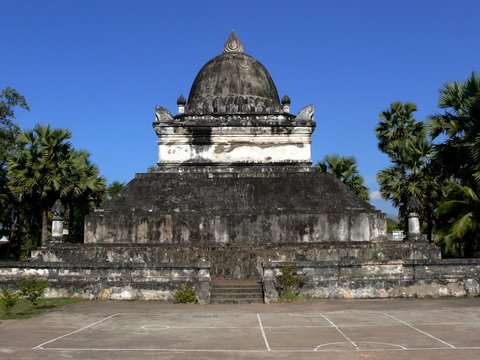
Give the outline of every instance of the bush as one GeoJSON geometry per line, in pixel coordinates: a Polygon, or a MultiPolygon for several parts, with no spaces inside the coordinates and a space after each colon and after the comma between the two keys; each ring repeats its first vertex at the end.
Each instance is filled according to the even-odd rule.
{"type": "Polygon", "coordinates": [[[195,302],[197,301],[196,294],[191,284],[187,282],[186,282],[181,285],[179,289],[175,292],[173,301],[175,302],[173,303],[188,303],[195,302]]]}
{"type": "Polygon", "coordinates": [[[34,308],[38,305],[38,298],[41,296],[48,285],[48,280],[42,279],[35,276],[30,276],[28,277],[23,277],[19,279],[20,285],[20,295],[29,301],[34,308]]]}
{"type": "Polygon", "coordinates": [[[280,298],[288,300],[297,297],[299,290],[305,282],[305,274],[298,272],[295,266],[291,265],[286,265],[281,268],[281,275],[277,276],[279,290],[280,294],[280,298]]]}
{"type": "Polygon", "coordinates": [[[10,314],[12,309],[15,305],[19,296],[20,295],[7,288],[4,288],[1,290],[0,305],[5,314],[10,314]]]}

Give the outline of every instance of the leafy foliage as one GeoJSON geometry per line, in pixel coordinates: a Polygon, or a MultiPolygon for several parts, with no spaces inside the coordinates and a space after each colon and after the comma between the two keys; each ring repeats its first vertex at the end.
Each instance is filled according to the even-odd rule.
{"type": "Polygon", "coordinates": [[[291,265],[286,265],[281,268],[281,274],[277,276],[278,286],[280,294],[280,299],[287,300],[292,300],[296,299],[299,291],[305,282],[305,274],[299,272],[295,266],[291,265]]]}
{"type": "Polygon", "coordinates": [[[10,314],[17,301],[18,297],[19,299],[19,294],[7,288],[3,288],[1,291],[0,304],[0,306],[6,315],[10,314]]]}
{"type": "Polygon", "coordinates": [[[178,290],[175,292],[173,302],[176,303],[186,303],[197,302],[197,299],[196,294],[192,286],[189,282],[186,282],[182,283],[178,290]]]}
{"type": "Polygon", "coordinates": [[[432,165],[439,177],[443,178],[448,184],[443,193],[444,199],[436,211],[438,216],[437,227],[437,237],[446,254],[451,255],[468,257],[478,255],[480,244],[480,226],[479,222],[480,214],[479,194],[480,188],[480,75],[473,73],[463,82],[454,81],[446,83],[440,91],[439,106],[445,112],[433,114],[429,117],[430,135],[432,139],[443,140],[433,146],[433,156],[432,165]]]}
{"type": "Polygon", "coordinates": [[[13,222],[15,209],[13,197],[10,192],[7,185],[8,181],[6,167],[7,159],[17,145],[15,141],[19,131],[18,127],[14,122],[16,108],[22,108],[29,111],[28,105],[24,97],[13,88],[8,87],[0,92],[0,237],[8,234],[13,226],[13,222]]]}
{"type": "Polygon", "coordinates": [[[29,107],[24,97],[13,88],[8,87],[0,92],[0,168],[5,165],[7,155],[15,144],[15,141],[19,128],[14,122],[15,116],[15,108],[19,107],[29,111],[29,107]]]}
{"type": "Polygon", "coordinates": [[[469,182],[480,182],[480,75],[473,73],[465,82],[454,81],[446,83],[440,91],[439,107],[445,110],[443,114],[437,113],[429,117],[431,138],[436,139],[442,134],[446,141],[434,145],[434,163],[438,168],[443,176],[456,178],[464,183],[469,182]]]}
{"type": "Polygon", "coordinates": [[[392,232],[396,230],[402,230],[403,228],[399,221],[396,219],[389,216],[387,216],[387,232],[391,233],[392,232]]]}
{"type": "Polygon", "coordinates": [[[452,256],[461,256],[472,257],[479,251],[480,243],[480,186],[473,188],[461,185],[451,180],[450,187],[445,194],[445,199],[436,210],[439,219],[437,229],[437,241],[442,247],[445,254],[452,256]]]}
{"type": "Polygon", "coordinates": [[[352,156],[342,156],[335,154],[331,155],[328,155],[320,162],[317,165],[322,171],[331,173],[351,189],[359,197],[364,200],[368,200],[369,196],[368,188],[364,184],[364,179],[360,174],[357,166],[356,159],[352,156]]]}
{"type": "Polygon", "coordinates": [[[42,279],[35,276],[24,277],[20,278],[19,283],[20,291],[20,295],[29,301],[34,308],[38,305],[38,298],[41,296],[48,285],[48,280],[42,279]]]}
{"type": "Polygon", "coordinates": [[[107,198],[109,200],[110,200],[117,195],[124,189],[126,183],[115,180],[110,184],[109,184],[106,190],[107,198]]]}
{"type": "Polygon", "coordinates": [[[105,180],[99,176],[99,169],[89,161],[90,153],[73,149],[69,140],[72,134],[66,129],[56,129],[49,126],[36,125],[33,130],[21,131],[16,139],[23,147],[18,147],[9,159],[8,164],[9,189],[20,204],[36,203],[41,212],[42,222],[42,245],[48,238],[48,211],[56,200],[60,198],[64,204],[68,204],[70,215],[69,225],[71,228],[74,218],[74,208],[81,208],[83,215],[101,203],[105,195],[105,180]]]}
{"type": "Polygon", "coordinates": [[[379,149],[388,155],[391,162],[390,166],[378,172],[377,177],[380,187],[380,192],[383,198],[391,201],[394,206],[399,208],[399,214],[404,220],[407,214],[406,206],[409,198],[413,197],[422,205],[423,218],[427,225],[430,238],[433,224],[433,210],[440,195],[440,184],[432,173],[429,164],[431,145],[428,141],[425,125],[414,118],[413,114],[417,109],[415,104],[411,103],[393,102],[389,109],[382,111],[380,115],[380,121],[376,128],[379,149]]]}

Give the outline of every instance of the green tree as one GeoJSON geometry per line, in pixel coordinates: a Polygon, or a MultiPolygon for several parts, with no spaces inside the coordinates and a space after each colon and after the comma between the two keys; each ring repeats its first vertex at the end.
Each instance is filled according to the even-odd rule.
{"type": "Polygon", "coordinates": [[[444,191],[444,198],[437,210],[438,219],[436,229],[436,235],[445,252],[451,255],[464,256],[474,256],[480,245],[480,228],[479,224],[480,210],[479,202],[480,180],[480,78],[478,74],[473,73],[465,81],[461,82],[454,81],[446,83],[440,91],[438,107],[444,109],[444,113],[435,113],[429,117],[430,135],[433,140],[442,140],[433,146],[433,155],[432,166],[436,171],[436,175],[448,184],[444,191]]]}
{"type": "Polygon", "coordinates": [[[29,107],[24,97],[13,88],[8,87],[0,92],[0,168],[3,169],[5,168],[7,156],[11,151],[15,144],[15,140],[19,130],[18,126],[14,123],[15,115],[15,111],[17,107],[29,110],[29,107]]]}
{"type": "Polygon", "coordinates": [[[42,219],[41,246],[45,245],[48,238],[48,211],[60,194],[63,184],[68,172],[69,165],[67,158],[72,146],[67,140],[71,138],[71,132],[65,129],[52,129],[48,126],[36,125],[33,130],[21,131],[16,140],[23,145],[9,160],[8,165],[9,186],[12,193],[20,203],[30,202],[36,204],[41,212],[42,219]]]}
{"type": "Polygon", "coordinates": [[[81,242],[83,239],[84,219],[85,215],[100,205],[103,201],[106,192],[105,179],[99,175],[99,170],[89,159],[90,155],[87,151],[81,150],[72,150],[68,154],[67,162],[70,164],[60,197],[67,207],[68,219],[67,223],[69,232],[69,239],[74,242],[81,242]]]}
{"type": "Polygon", "coordinates": [[[115,180],[112,183],[107,186],[107,191],[106,189],[107,196],[107,200],[110,200],[117,195],[124,189],[126,183],[115,180]]]}
{"type": "Polygon", "coordinates": [[[470,184],[475,181],[480,183],[480,75],[474,73],[464,82],[453,81],[446,83],[440,91],[439,107],[446,110],[442,114],[437,113],[429,117],[430,127],[430,134],[433,140],[441,136],[446,140],[434,146],[434,163],[444,177],[452,177],[459,180],[464,184],[470,184]]]}
{"type": "Polygon", "coordinates": [[[316,165],[323,171],[332,174],[346,185],[359,197],[364,200],[369,200],[369,195],[368,189],[364,184],[364,179],[360,174],[357,166],[356,159],[352,156],[342,156],[335,154],[328,155],[320,162],[316,165]]]}
{"type": "Polygon", "coordinates": [[[442,247],[444,253],[449,255],[470,257],[474,256],[479,249],[480,241],[480,185],[474,188],[461,185],[454,181],[450,181],[450,186],[445,193],[445,200],[441,203],[436,211],[439,220],[436,231],[437,241],[442,247]]]}
{"type": "Polygon", "coordinates": [[[16,145],[15,139],[18,134],[19,130],[18,126],[14,122],[16,108],[22,108],[29,111],[28,104],[23,96],[13,88],[8,87],[0,92],[0,237],[9,232],[13,224],[12,223],[14,208],[13,204],[14,200],[8,189],[8,181],[6,168],[7,158],[12,152],[16,145]]]}
{"type": "Polygon", "coordinates": [[[422,206],[423,219],[427,225],[427,230],[430,240],[433,226],[433,213],[439,194],[439,185],[431,171],[429,160],[431,145],[427,138],[426,128],[423,123],[416,120],[412,115],[418,108],[412,103],[393,102],[389,109],[382,111],[380,115],[380,121],[376,128],[379,149],[389,156],[391,165],[377,174],[381,194],[384,199],[391,201],[394,206],[398,208],[400,217],[404,219],[407,214],[407,202],[410,197],[414,197],[422,206]]]}
{"type": "Polygon", "coordinates": [[[48,238],[48,212],[55,201],[60,198],[73,211],[73,207],[80,207],[85,213],[100,203],[104,196],[105,188],[105,182],[98,174],[98,168],[90,163],[88,152],[74,150],[68,140],[71,138],[71,132],[65,129],[53,129],[49,126],[36,125],[34,129],[20,132],[17,141],[22,145],[10,158],[8,164],[8,175],[10,179],[9,188],[20,204],[35,204],[30,215],[33,219],[37,214],[33,212],[37,209],[41,212],[42,227],[40,244],[43,246],[48,238]]]}

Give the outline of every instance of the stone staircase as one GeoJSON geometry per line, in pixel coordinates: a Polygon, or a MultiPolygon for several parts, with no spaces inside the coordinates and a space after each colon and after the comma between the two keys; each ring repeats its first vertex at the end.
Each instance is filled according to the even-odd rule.
{"type": "Polygon", "coordinates": [[[210,300],[212,304],[233,304],[256,303],[263,303],[263,289],[261,280],[256,278],[238,279],[228,279],[218,278],[212,280],[211,287],[211,293],[210,300]]]}

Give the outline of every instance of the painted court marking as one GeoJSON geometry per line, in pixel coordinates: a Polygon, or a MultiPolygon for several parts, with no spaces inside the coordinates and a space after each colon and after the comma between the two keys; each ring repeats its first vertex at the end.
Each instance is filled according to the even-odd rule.
{"type": "Polygon", "coordinates": [[[268,340],[265,333],[260,316],[257,312],[257,317],[259,325],[265,345],[267,349],[267,351],[271,351],[271,349],[269,345],[268,340]]]}
{"type": "Polygon", "coordinates": [[[121,314],[122,313],[118,313],[111,315],[100,320],[85,326],[75,331],[62,335],[38,345],[32,349],[42,349],[44,345],[51,343],[55,341],[69,336],[80,332],[86,329],[103,322],[121,314]]]}
{"type": "Polygon", "coordinates": [[[396,320],[409,327],[417,331],[434,339],[448,346],[453,349],[455,349],[455,346],[452,345],[430,334],[417,328],[402,320],[401,320],[394,316],[386,313],[381,313],[384,315],[391,318],[396,320]]]}
{"type": "Polygon", "coordinates": [[[151,325],[145,325],[141,327],[142,329],[149,330],[166,330],[170,328],[170,326],[166,325],[156,324],[158,325],[155,324],[151,325]]]}
{"type": "Polygon", "coordinates": [[[322,314],[319,314],[328,321],[339,333],[355,347],[358,352],[360,350],[356,343],[351,340],[344,332],[340,330],[338,326],[334,323],[329,318],[322,314]]]}
{"type": "MultiPolygon", "coordinates": [[[[86,329],[107,321],[120,315],[130,315],[132,314],[118,313],[108,316],[73,331],[44,342],[32,349],[41,350],[72,351],[129,352],[141,351],[146,352],[174,352],[233,353],[258,353],[267,352],[290,353],[327,352],[346,352],[351,351],[372,352],[444,350],[480,350],[480,346],[470,346],[456,347],[451,344],[432,335],[394,316],[384,312],[373,312],[390,318],[439,342],[448,347],[436,347],[422,348],[408,347],[397,344],[385,342],[365,341],[361,341],[355,342],[340,329],[351,325],[337,325],[328,317],[321,313],[317,313],[312,317],[323,318],[327,321],[329,325],[311,326],[314,327],[330,327],[334,329],[344,337],[347,341],[341,342],[335,342],[320,344],[314,348],[296,349],[271,349],[265,330],[265,329],[286,328],[296,328],[304,326],[264,326],[261,315],[257,312],[256,317],[259,326],[207,326],[203,327],[195,326],[180,326],[168,325],[160,323],[153,323],[141,326],[142,329],[156,331],[167,331],[170,329],[187,329],[191,328],[216,329],[227,328],[250,329],[260,329],[265,348],[264,350],[258,349],[214,349],[154,348],[137,348],[133,347],[129,348],[76,348],[45,346],[56,341],[81,332],[86,329]]],[[[290,313],[289,316],[309,317],[314,314],[296,314],[290,313]]],[[[374,327],[380,325],[372,324],[351,324],[354,326],[365,326],[374,327]]],[[[444,324],[441,321],[437,324],[444,324]]],[[[437,323],[427,323],[430,325],[437,323]]],[[[251,316],[255,314],[247,314],[251,316]]]]}
{"type": "MultiPolygon", "coordinates": [[[[408,350],[407,348],[401,345],[397,344],[390,343],[384,342],[380,342],[364,341],[362,342],[357,342],[357,346],[359,344],[368,344],[383,345],[387,345],[396,348],[398,348],[398,350],[408,350]]],[[[332,345],[349,344],[348,342],[330,342],[332,343],[327,343],[319,345],[312,350],[316,352],[324,349],[321,348],[332,345]]],[[[373,349],[363,349],[364,352],[365,351],[377,351],[388,350],[392,350],[394,349],[384,348],[375,348],[373,349]]],[[[330,350],[341,350],[339,349],[327,349],[327,351],[330,350]]],[[[361,348],[357,350],[362,351],[361,348]]]]}

